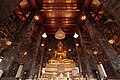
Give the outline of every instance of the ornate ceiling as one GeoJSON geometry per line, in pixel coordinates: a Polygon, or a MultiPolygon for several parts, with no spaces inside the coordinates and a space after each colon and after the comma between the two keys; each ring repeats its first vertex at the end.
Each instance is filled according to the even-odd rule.
{"type": "MultiPolygon", "coordinates": [[[[48,34],[54,34],[58,29],[60,26],[66,33],[67,34],[73,34],[74,30],[75,31],[77,30],[75,29],[77,25],[78,21],[81,22],[81,18],[83,14],[84,15],[83,11],[86,10],[92,13],[95,17],[95,19],[98,15],[100,11],[102,15],[104,11],[103,10],[102,6],[101,6],[99,1],[97,0],[85,0],[81,1],[77,0],[23,0],[20,4],[18,8],[16,9],[16,13],[19,17],[21,20],[25,21],[29,15],[31,11],[36,10],[37,10],[36,16],[37,15],[39,16],[41,21],[43,21],[43,25],[45,30],[47,33],[48,34]]],[[[100,19],[100,16],[99,17],[100,19]]]]}

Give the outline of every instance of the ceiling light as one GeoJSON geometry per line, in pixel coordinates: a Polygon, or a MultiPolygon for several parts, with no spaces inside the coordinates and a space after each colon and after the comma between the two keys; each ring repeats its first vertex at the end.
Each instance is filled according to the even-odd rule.
{"type": "Polygon", "coordinates": [[[77,46],[79,46],[78,42],[76,45],[77,46]]]}
{"type": "Polygon", "coordinates": [[[57,32],[55,34],[55,38],[60,40],[65,38],[65,31],[64,33],[60,27],[57,32]]]}
{"type": "Polygon", "coordinates": [[[27,52],[24,52],[24,55],[27,55],[27,52]]]}
{"type": "Polygon", "coordinates": [[[75,32],[73,37],[75,38],[78,38],[80,36],[76,33],[75,32]]]}
{"type": "Polygon", "coordinates": [[[34,18],[35,20],[39,20],[39,16],[35,15],[34,18]]]}
{"type": "Polygon", "coordinates": [[[86,20],[86,16],[84,14],[81,18],[81,20],[86,20]]]}
{"type": "Polygon", "coordinates": [[[108,40],[109,43],[112,44],[115,42],[112,38],[111,40],[108,40]]]}
{"type": "Polygon", "coordinates": [[[13,43],[10,41],[6,41],[6,45],[11,45],[13,43]]]}
{"type": "Polygon", "coordinates": [[[44,46],[44,44],[41,44],[41,46],[44,46]]]}
{"type": "Polygon", "coordinates": [[[95,55],[99,53],[96,51],[94,51],[93,54],[95,54],[95,55]]]}
{"type": "Polygon", "coordinates": [[[70,51],[71,51],[71,49],[67,50],[70,51]]]}
{"type": "Polygon", "coordinates": [[[45,33],[43,33],[42,36],[43,38],[47,38],[47,34],[45,33]]]}
{"type": "Polygon", "coordinates": [[[48,50],[49,51],[51,51],[50,47],[48,50]]]}

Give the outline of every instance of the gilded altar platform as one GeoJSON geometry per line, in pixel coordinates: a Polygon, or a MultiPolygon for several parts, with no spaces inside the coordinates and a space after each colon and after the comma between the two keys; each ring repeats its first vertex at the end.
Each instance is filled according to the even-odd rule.
{"type": "Polygon", "coordinates": [[[80,79],[79,70],[76,66],[73,60],[67,58],[66,53],[67,52],[62,50],[63,45],[60,41],[58,44],[58,48],[57,51],[53,52],[55,53],[53,59],[52,57],[49,61],[48,59],[48,63],[46,63],[46,67],[42,69],[42,74],[41,78],[38,79],[40,80],[83,80],[81,77],[80,79]]]}

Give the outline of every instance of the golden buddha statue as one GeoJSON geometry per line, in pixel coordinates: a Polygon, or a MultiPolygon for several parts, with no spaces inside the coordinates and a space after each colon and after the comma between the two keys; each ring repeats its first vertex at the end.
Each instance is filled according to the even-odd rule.
{"type": "Polygon", "coordinates": [[[51,59],[53,60],[60,59],[64,59],[68,56],[66,56],[66,51],[64,51],[62,50],[63,46],[62,42],[60,41],[58,44],[58,49],[59,50],[55,51],[55,54],[53,58],[51,59]]]}
{"type": "Polygon", "coordinates": [[[57,63],[55,64],[60,63],[68,63],[66,64],[71,63],[73,63],[73,60],[67,59],[67,56],[66,51],[63,51],[63,45],[61,41],[58,43],[58,47],[57,51],[54,52],[55,54],[53,58],[48,61],[50,63],[57,63]]]}
{"type": "Polygon", "coordinates": [[[58,49],[53,53],[55,53],[53,58],[49,60],[47,64],[46,65],[44,72],[45,73],[42,73],[43,78],[48,78],[48,80],[52,80],[50,79],[57,80],[67,80],[68,77],[69,79],[70,80],[71,77],[72,79],[72,72],[75,68],[76,70],[75,62],[74,64],[73,60],[67,59],[66,51],[63,51],[63,45],[61,41],[58,43],[58,49]]]}

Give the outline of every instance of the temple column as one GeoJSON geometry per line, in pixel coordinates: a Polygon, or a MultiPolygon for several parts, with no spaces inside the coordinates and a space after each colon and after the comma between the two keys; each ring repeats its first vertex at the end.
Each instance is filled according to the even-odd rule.
{"type": "MultiPolygon", "coordinates": [[[[42,70],[43,59],[44,53],[44,48],[46,47],[42,46],[41,51],[40,55],[41,53],[40,61],[40,65],[38,74],[38,78],[42,77],[41,76],[42,70]]],[[[45,45],[45,40],[43,42],[45,45]]]]}
{"type": "MultiPolygon", "coordinates": [[[[96,64],[92,63],[90,63],[91,58],[90,60],[89,58],[91,57],[87,56],[86,59],[86,63],[88,72],[87,76],[89,80],[90,79],[94,78],[93,75],[93,71],[95,68],[97,70],[94,66],[94,69],[92,69],[91,68],[90,64],[94,64],[96,67],[96,64]]],[[[89,53],[88,52],[88,54],[89,54],[89,53]]]]}
{"type": "MultiPolygon", "coordinates": [[[[97,64],[97,60],[93,54],[90,54],[89,59],[88,57],[88,62],[87,62],[90,66],[89,65],[89,69],[93,70],[90,72],[92,76],[91,78],[93,78],[97,76],[93,74],[95,74],[95,72],[93,71],[98,70],[97,64]]],[[[100,76],[100,75],[99,74],[99,76],[100,76]]]]}
{"type": "Polygon", "coordinates": [[[13,12],[20,3],[22,0],[8,0],[10,1],[6,0],[0,0],[0,22],[1,22],[9,17],[12,12],[13,12]]]}
{"type": "Polygon", "coordinates": [[[81,55],[80,55],[82,67],[82,72],[85,78],[86,77],[93,78],[92,71],[88,62],[88,53],[85,43],[84,45],[84,40],[83,40],[79,27],[78,29],[79,38],[80,42],[79,49],[81,49],[81,55]]]}
{"type": "MultiPolygon", "coordinates": [[[[78,58],[79,71],[82,75],[82,66],[80,58],[80,53],[82,53],[81,50],[82,49],[78,47],[80,46],[76,46],[76,50],[78,58]]],[[[77,44],[76,39],[75,40],[75,44],[77,44]]]]}
{"type": "MultiPolygon", "coordinates": [[[[103,34],[101,34],[93,27],[96,27],[96,24],[92,24],[93,19],[92,21],[91,19],[93,18],[89,18],[90,20],[91,21],[87,21],[85,27],[86,25],[86,29],[87,28],[91,39],[95,40],[93,41],[95,42],[101,46],[104,51],[107,55],[109,59],[108,58],[109,62],[109,65],[111,63],[114,70],[113,75],[112,75],[108,77],[113,77],[118,76],[119,78],[120,74],[118,72],[120,65],[119,67],[120,62],[119,64],[120,60],[120,59],[116,50],[113,49],[112,45],[110,45],[107,41],[102,35],[103,34]],[[114,72],[115,72],[116,75],[114,75],[114,72]]],[[[108,67],[106,69],[110,67],[108,65],[108,67]]],[[[90,17],[89,15],[88,17],[90,17]]]]}
{"type": "Polygon", "coordinates": [[[25,40],[24,39],[26,36],[29,37],[32,35],[27,33],[30,33],[32,30],[32,26],[28,26],[28,24],[30,24],[33,18],[33,16],[35,12],[33,11],[30,15],[26,21],[23,25],[20,26],[22,26],[20,30],[15,39],[15,41],[8,50],[4,52],[4,56],[3,60],[0,64],[0,69],[4,71],[6,78],[8,76],[9,70],[12,64],[15,59],[16,56],[19,52],[20,46],[24,44],[21,43],[25,40]],[[27,26],[29,27],[26,27],[27,26]]]}
{"type": "Polygon", "coordinates": [[[36,64],[37,56],[39,52],[40,45],[41,41],[42,29],[42,25],[39,30],[39,34],[37,40],[36,41],[36,45],[34,46],[34,50],[32,54],[33,54],[32,63],[29,76],[29,79],[32,79],[35,75],[35,68],[36,64]]]}

